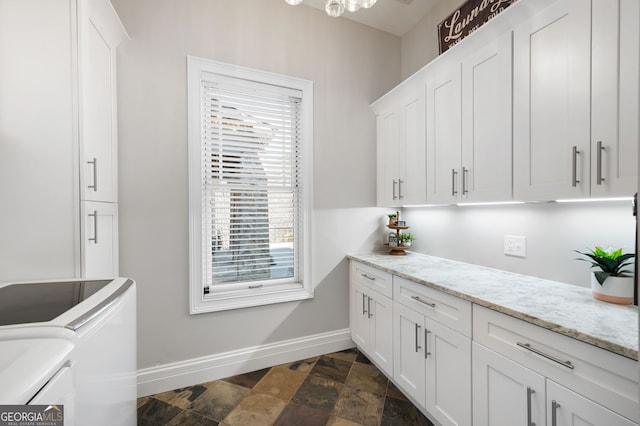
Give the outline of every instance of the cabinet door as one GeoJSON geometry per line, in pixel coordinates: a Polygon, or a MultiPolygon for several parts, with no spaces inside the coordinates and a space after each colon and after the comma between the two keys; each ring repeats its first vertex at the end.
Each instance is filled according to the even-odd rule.
{"type": "Polygon", "coordinates": [[[368,351],[367,354],[375,364],[389,376],[393,376],[393,350],[392,327],[393,318],[392,313],[392,301],[387,297],[380,295],[373,291],[370,291],[370,327],[368,351]]]}
{"type": "Polygon", "coordinates": [[[639,78],[640,27],[638,23],[640,19],[640,3],[636,0],[593,0],[592,59],[592,125],[591,194],[595,196],[629,196],[637,191],[638,126],[639,78]]]}
{"type": "MultiPolygon", "coordinates": [[[[462,151],[461,190],[462,200],[472,202],[503,201],[512,199],[512,68],[511,31],[465,56],[462,62],[462,151]]],[[[471,44],[472,49],[478,47],[471,44]]]]}
{"type": "Polygon", "coordinates": [[[545,425],[545,378],[538,374],[478,344],[473,343],[472,367],[473,375],[473,400],[474,426],[507,426],[536,424],[545,425]]]}
{"type": "Polygon", "coordinates": [[[116,47],[127,36],[110,2],[103,0],[84,0],[79,2],[79,29],[80,99],[80,130],[81,170],[82,200],[117,202],[117,122],[116,99],[116,47]]]}
{"type": "Polygon", "coordinates": [[[378,153],[377,157],[378,165],[377,169],[378,175],[378,205],[383,206],[396,206],[400,205],[398,189],[399,169],[399,146],[400,128],[399,113],[397,108],[390,107],[380,112],[377,117],[377,143],[378,153]]]}
{"type": "Polygon", "coordinates": [[[590,159],[590,0],[559,0],[541,12],[514,28],[514,198],[530,201],[585,197],[589,195],[590,159]]]}
{"type": "Polygon", "coordinates": [[[461,178],[460,174],[461,154],[461,71],[459,62],[453,64],[442,62],[428,74],[426,99],[427,103],[427,199],[428,203],[455,203],[459,198],[461,178]]]}
{"type": "Polygon", "coordinates": [[[425,89],[423,85],[413,90],[410,96],[403,97],[400,107],[401,131],[400,157],[398,194],[401,204],[424,204],[426,200],[426,146],[425,123],[426,119],[425,112],[425,89]]]}
{"type": "Polygon", "coordinates": [[[420,403],[425,403],[425,376],[426,366],[424,356],[424,316],[394,301],[393,306],[393,348],[394,352],[393,375],[396,384],[416,401],[420,403]]]}
{"type": "Polygon", "coordinates": [[[351,333],[352,339],[356,344],[357,346],[368,352],[369,342],[370,323],[369,318],[369,309],[370,303],[366,294],[368,289],[361,284],[356,282],[352,279],[350,284],[352,288],[351,291],[351,312],[350,316],[351,320],[351,333]]]}
{"type": "Polygon", "coordinates": [[[106,278],[118,276],[118,216],[117,203],[83,202],[82,223],[83,234],[82,235],[83,277],[92,278],[106,278]]]}
{"type": "Polygon", "coordinates": [[[550,380],[547,380],[547,425],[552,426],[626,426],[638,425],[633,422],[566,388],[550,380]]]}
{"type": "Polygon", "coordinates": [[[425,408],[444,426],[471,425],[471,339],[448,328],[434,321],[426,321],[425,326],[426,389],[426,403],[425,408]]]}

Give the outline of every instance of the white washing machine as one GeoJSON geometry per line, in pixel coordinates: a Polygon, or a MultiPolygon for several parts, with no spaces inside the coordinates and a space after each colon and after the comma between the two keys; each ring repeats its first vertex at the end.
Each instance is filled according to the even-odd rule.
{"type": "Polygon", "coordinates": [[[65,425],[131,426],[136,424],[136,305],[135,282],[124,277],[111,280],[86,280],[81,279],[0,284],[0,353],[7,355],[0,355],[0,404],[65,404],[65,425]],[[73,391],[67,391],[70,383],[73,391]]]}

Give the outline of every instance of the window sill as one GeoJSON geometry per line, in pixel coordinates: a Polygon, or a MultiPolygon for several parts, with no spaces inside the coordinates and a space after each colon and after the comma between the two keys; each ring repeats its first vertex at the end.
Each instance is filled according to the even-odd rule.
{"type": "Polygon", "coordinates": [[[198,300],[192,300],[190,311],[191,315],[204,313],[246,308],[265,305],[297,301],[314,298],[313,291],[297,285],[295,289],[287,289],[269,288],[257,290],[249,290],[230,294],[226,293],[201,295],[198,300]]]}

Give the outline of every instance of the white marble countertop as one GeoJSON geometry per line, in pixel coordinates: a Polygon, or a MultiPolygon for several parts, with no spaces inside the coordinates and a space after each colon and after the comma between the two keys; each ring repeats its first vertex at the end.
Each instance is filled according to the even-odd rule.
{"type": "Polygon", "coordinates": [[[391,256],[385,253],[347,255],[349,258],[489,308],[635,360],[638,360],[638,311],[636,307],[611,304],[593,299],[590,289],[576,286],[431,256],[408,252],[406,256],[391,256]]]}

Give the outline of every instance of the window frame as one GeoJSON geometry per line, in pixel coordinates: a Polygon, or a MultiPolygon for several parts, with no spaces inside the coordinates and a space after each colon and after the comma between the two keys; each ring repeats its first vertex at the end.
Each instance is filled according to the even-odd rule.
{"type": "MultiPolygon", "coordinates": [[[[190,314],[196,314],[309,299],[313,297],[311,261],[313,180],[313,81],[273,73],[192,56],[187,56],[188,150],[189,202],[189,268],[190,314]],[[205,294],[203,276],[203,251],[202,213],[201,126],[201,101],[200,92],[203,73],[219,75],[223,79],[230,78],[293,89],[302,92],[301,107],[301,153],[302,197],[299,215],[302,222],[298,251],[298,276],[301,281],[297,283],[272,284],[256,288],[205,294]]],[[[228,286],[237,286],[233,283],[228,286]]]]}

